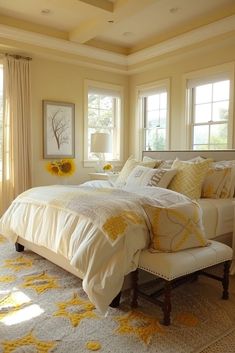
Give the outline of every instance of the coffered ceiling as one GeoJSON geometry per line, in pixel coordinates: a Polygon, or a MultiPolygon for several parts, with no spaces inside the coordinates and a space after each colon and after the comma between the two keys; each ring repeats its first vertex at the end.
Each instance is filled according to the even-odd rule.
{"type": "Polygon", "coordinates": [[[0,0],[0,43],[6,45],[6,40],[23,42],[32,45],[44,46],[50,49],[66,51],[71,54],[109,62],[113,64],[124,65],[129,65],[151,58],[155,55],[161,55],[165,52],[178,49],[216,36],[235,31],[235,0],[92,0],[39,0],[35,1],[29,0],[0,0]]]}

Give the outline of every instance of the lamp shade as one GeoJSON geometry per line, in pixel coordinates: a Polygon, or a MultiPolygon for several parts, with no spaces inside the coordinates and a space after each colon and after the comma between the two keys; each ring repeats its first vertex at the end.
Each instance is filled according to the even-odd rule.
{"type": "Polygon", "coordinates": [[[111,139],[111,135],[107,133],[100,133],[96,132],[96,133],[91,134],[91,152],[98,153],[105,153],[112,152],[112,146],[111,139]]]}

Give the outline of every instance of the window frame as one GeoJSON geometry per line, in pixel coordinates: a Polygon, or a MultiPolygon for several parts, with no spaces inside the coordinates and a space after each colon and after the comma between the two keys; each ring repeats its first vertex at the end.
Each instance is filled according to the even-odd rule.
{"type": "Polygon", "coordinates": [[[97,160],[92,160],[88,159],[88,128],[89,130],[88,121],[88,98],[89,90],[93,88],[98,91],[106,90],[109,91],[115,91],[119,93],[120,101],[120,110],[119,112],[120,118],[116,120],[116,128],[113,129],[114,135],[120,135],[112,142],[115,144],[119,144],[120,148],[120,154],[119,159],[113,160],[111,161],[114,166],[118,166],[122,165],[123,159],[124,142],[122,137],[123,135],[123,130],[124,108],[124,90],[122,86],[110,84],[98,81],[89,80],[85,80],[84,85],[84,144],[83,163],[85,168],[88,167],[95,167],[97,164],[97,160]],[[119,130],[119,133],[116,132],[119,130]]]}
{"type": "Polygon", "coordinates": [[[144,93],[148,93],[152,91],[158,93],[158,91],[165,90],[167,94],[166,120],[166,145],[165,150],[170,150],[170,102],[171,98],[170,93],[170,78],[156,81],[146,84],[137,86],[136,92],[137,100],[137,109],[136,113],[137,121],[136,128],[137,136],[137,147],[138,149],[137,154],[140,159],[143,151],[145,147],[145,122],[146,114],[145,110],[147,104],[143,104],[143,100],[147,97],[143,97],[144,93]]]}
{"type": "MultiPolygon", "coordinates": [[[[200,125],[215,125],[224,123],[222,122],[220,123],[216,122],[209,124],[208,122],[206,123],[195,124],[194,119],[194,106],[195,108],[194,99],[194,88],[201,85],[209,83],[213,83],[225,80],[229,80],[230,82],[229,106],[228,113],[228,121],[227,119],[228,128],[227,149],[232,149],[235,145],[235,136],[234,129],[235,125],[233,122],[234,91],[234,72],[235,72],[233,63],[228,63],[230,64],[225,64],[216,66],[209,68],[185,74],[184,77],[185,96],[185,100],[184,104],[185,108],[186,148],[190,150],[194,150],[193,147],[194,147],[193,140],[194,127],[200,125]]],[[[214,104],[211,100],[210,104],[214,104]]]]}

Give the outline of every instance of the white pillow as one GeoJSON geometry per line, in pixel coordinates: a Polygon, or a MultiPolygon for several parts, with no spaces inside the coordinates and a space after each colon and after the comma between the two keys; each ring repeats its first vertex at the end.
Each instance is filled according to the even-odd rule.
{"type": "Polygon", "coordinates": [[[141,165],[152,168],[154,168],[156,161],[154,160],[148,161],[150,160],[144,161],[140,161],[134,160],[132,156],[130,157],[129,157],[122,169],[115,183],[115,186],[118,187],[123,187],[126,183],[128,177],[132,171],[136,166],[141,165]]]}
{"type": "Polygon", "coordinates": [[[157,187],[168,188],[167,187],[177,172],[177,170],[175,169],[165,169],[161,168],[155,169],[149,168],[142,166],[136,166],[132,171],[128,177],[126,181],[126,187],[141,186],[153,186],[157,187]]]}

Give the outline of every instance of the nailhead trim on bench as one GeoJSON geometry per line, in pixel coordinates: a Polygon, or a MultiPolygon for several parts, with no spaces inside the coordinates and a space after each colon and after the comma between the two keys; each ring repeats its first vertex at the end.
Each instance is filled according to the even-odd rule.
{"type": "Polygon", "coordinates": [[[200,267],[196,269],[194,270],[196,271],[186,272],[185,272],[179,275],[171,277],[172,278],[163,275],[159,273],[153,271],[149,269],[142,266],[138,266],[138,268],[150,273],[157,276],[167,280],[170,281],[179,277],[187,275],[198,271],[204,269],[211,267],[224,262],[226,261],[230,261],[231,259],[231,257],[227,258],[225,258],[219,261],[206,266],[200,267]]]}

